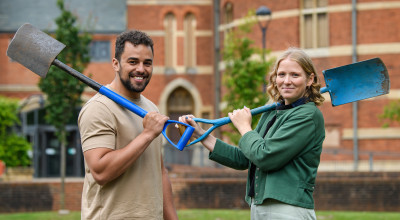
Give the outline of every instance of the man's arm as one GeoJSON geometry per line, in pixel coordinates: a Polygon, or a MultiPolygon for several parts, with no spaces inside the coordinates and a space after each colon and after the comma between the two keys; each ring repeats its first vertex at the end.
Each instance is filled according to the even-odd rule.
{"type": "Polygon", "coordinates": [[[147,148],[150,144],[161,132],[168,117],[155,112],[149,112],[145,117],[143,121],[144,131],[134,139],[126,146],[120,149],[116,150],[101,147],[92,149],[84,152],[84,156],[90,170],[94,178],[98,184],[103,185],[115,179],[125,172],[140,156],[147,148]]]}
{"type": "Polygon", "coordinates": [[[163,187],[163,214],[164,220],[177,220],[178,218],[176,210],[173,201],[173,196],[171,184],[168,176],[168,172],[166,168],[164,166],[163,159],[161,158],[162,179],[163,187]]]}

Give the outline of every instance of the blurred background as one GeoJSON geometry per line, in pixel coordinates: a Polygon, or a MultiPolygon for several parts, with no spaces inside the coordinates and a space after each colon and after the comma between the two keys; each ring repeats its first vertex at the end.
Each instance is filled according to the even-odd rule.
{"type": "MultiPolygon", "coordinates": [[[[116,36],[127,29],[138,29],[147,33],[154,41],[154,70],[152,80],[143,94],[157,105],[161,112],[175,120],[182,114],[193,114],[197,117],[211,119],[225,117],[230,109],[246,106],[253,108],[267,103],[265,91],[267,75],[276,57],[289,47],[300,47],[310,55],[316,67],[322,86],[326,85],[321,71],[376,57],[381,58],[388,70],[390,78],[390,94],[335,107],[331,104],[329,94],[325,94],[326,101],[320,108],[324,115],[326,133],[315,193],[316,209],[331,210],[400,211],[399,193],[400,189],[400,56],[400,1],[364,0],[251,0],[149,0],[64,0],[64,9],[59,8],[56,0],[0,0],[0,93],[4,106],[14,105],[11,111],[18,117],[9,124],[2,118],[6,135],[18,135],[28,143],[11,144],[5,140],[0,151],[0,174],[0,192],[12,189],[13,194],[0,197],[0,212],[59,210],[60,178],[62,171],[61,154],[65,153],[66,198],[65,209],[80,210],[80,198],[84,172],[83,159],[76,119],[82,104],[96,93],[87,87],[80,96],[83,101],[72,108],[72,117],[63,127],[67,134],[64,148],[56,133],[58,128],[46,119],[49,95],[39,87],[40,77],[6,56],[7,47],[18,28],[27,22],[55,37],[60,26],[56,21],[64,10],[71,12],[77,18],[74,22],[80,33],[91,35],[86,52],[90,59],[81,71],[104,86],[113,80],[114,74],[111,64],[116,36]],[[234,71],[238,66],[247,74],[235,79],[234,71]],[[250,84],[239,84],[245,79],[251,79],[250,84]],[[20,150],[7,156],[18,145],[20,150]],[[16,163],[4,161],[18,161],[24,158],[25,162],[16,163]],[[244,101],[234,103],[233,99],[244,101]]],[[[165,141],[164,160],[169,169],[177,208],[248,208],[244,202],[246,171],[236,171],[221,167],[208,159],[208,152],[199,145],[191,146],[179,151],[165,141]]],[[[227,125],[213,132],[217,137],[234,144],[237,140],[237,132],[227,125]]],[[[180,136],[175,129],[169,129],[168,134],[175,142],[180,136]]]]}

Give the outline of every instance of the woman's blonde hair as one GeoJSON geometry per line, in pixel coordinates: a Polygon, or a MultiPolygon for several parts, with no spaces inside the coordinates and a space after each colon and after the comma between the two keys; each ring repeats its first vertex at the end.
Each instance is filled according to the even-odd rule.
{"type": "Polygon", "coordinates": [[[289,59],[298,63],[306,73],[306,77],[309,78],[314,73],[314,78],[313,82],[310,86],[306,88],[306,92],[304,96],[306,97],[308,102],[314,102],[318,106],[322,104],[325,99],[320,92],[321,85],[319,82],[319,78],[311,59],[304,51],[298,48],[291,47],[286,50],[277,60],[274,66],[272,71],[269,75],[269,81],[270,83],[267,89],[267,91],[271,98],[276,102],[283,101],[283,98],[279,92],[276,83],[277,71],[282,60],[289,59]]]}

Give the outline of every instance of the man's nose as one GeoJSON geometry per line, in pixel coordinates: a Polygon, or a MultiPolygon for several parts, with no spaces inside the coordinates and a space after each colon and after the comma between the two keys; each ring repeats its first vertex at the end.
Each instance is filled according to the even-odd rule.
{"type": "Polygon", "coordinates": [[[144,72],[144,64],[143,63],[139,63],[137,66],[136,71],[139,72],[144,72]]]}

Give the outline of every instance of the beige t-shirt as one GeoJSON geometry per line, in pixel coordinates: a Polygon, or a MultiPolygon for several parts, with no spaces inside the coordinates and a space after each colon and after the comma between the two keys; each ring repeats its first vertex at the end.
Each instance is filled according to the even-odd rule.
{"type": "MultiPolygon", "coordinates": [[[[114,180],[102,186],[96,183],[85,161],[85,176],[82,195],[82,202],[81,215],[82,219],[144,219],[148,220],[157,219],[163,219],[163,201],[161,169],[162,147],[162,137],[158,136],[150,145],[131,167],[123,174],[114,180]]],[[[81,137],[82,148],[84,152],[90,149],[102,147],[113,149],[121,149],[129,143],[143,131],[142,118],[128,110],[120,106],[108,98],[100,94],[96,94],[81,110],[78,120],[81,137]]],[[[130,100],[148,112],[153,111],[158,111],[157,107],[150,101],[143,96],[137,100],[130,100]]]]}

